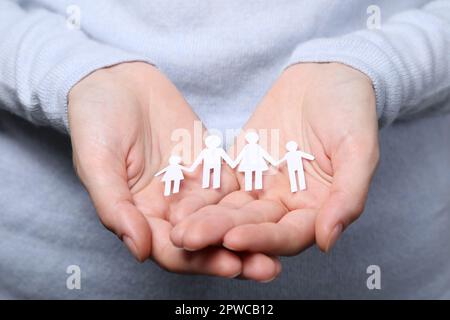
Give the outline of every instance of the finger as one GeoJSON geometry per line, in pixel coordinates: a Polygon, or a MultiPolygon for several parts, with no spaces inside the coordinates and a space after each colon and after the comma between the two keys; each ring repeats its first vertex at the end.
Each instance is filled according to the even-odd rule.
{"type": "MultiPolygon", "coordinates": [[[[236,191],[230,193],[224,197],[219,203],[220,207],[233,208],[239,208],[247,203],[256,200],[246,192],[236,191]]],[[[183,219],[174,224],[175,226],[171,233],[171,239],[175,245],[179,247],[183,247],[183,236],[186,226],[182,226],[187,224],[187,220],[184,220],[185,216],[183,219]]],[[[197,206],[197,211],[206,205],[200,205],[200,203],[194,204],[190,201],[195,201],[195,199],[190,200],[186,200],[185,205],[191,206],[185,211],[191,210],[197,206]]],[[[206,204],[206,201],[203,201],[202,204],[206,204]]]]}
{"type": "Polygon", "coordinates": [[[225,190],[205,190],[201,193],[196,190],[195,192],[189,193],[184,196],[179,202],[173,204],[170,209],[169,218],[170,222],[174,225],[179,223],[189,216],[205,206],[214,204],[218,203],[223,196],[225,190]]]}
{"type": "Polygon", "coordinates": [[[282,267],[280,262],[278,258],[274,257],[270,257],[266,255],[259,253],[245,253],[241,255],[242,263],[243,263],[242,272],[239,278],[246,279],[250,279],[265,283],[274,280],[281,272],[282,267]]]}
{"type": "Polygon", "coordinates": [[[112,158],[103,161],[101,166],[92,165],[84,167],[82,178],[97,211],[100,219],[105,226],[123,240],[132,253],[139,261],[143,261],[150,256],[151,246],[151,230],[144,216],[135,206],[127,183],[126,170],[112,158]]]}
{"type": "Polygon", "coordinates": [[[315,235],[315,222],[316,214],[315,210],[303,209],[299,209],[286,214],[278,223],[263,223],[255,225],[251,224],[235,227],[226,234],[223,241],[223,245],[233,251],[240,251],[259,252],[271,255],[284,255],[286,256],[295,255],[309,247],[314,243],[315,235]]]}
{"type": "Polygon", "coordinates": [[[201,209],[186,220],[186,222],[180,225],[183,234],[182,241],[183,248],[190,250],[198,250],[208,246],[221,244],[224,236],[228,231],[237,226],[245,224],[256,224],[266,222],[278,222],[286,212],[286,209],[278,202],[266,200],[255,200],[246,204],[242,207],[238,209],[229,208],[218,206],[208,206],[201,209]]]}
{"type": "Polygon", "coordinates": [[[152,252],[153,259],[163,268],[171,272],[191,274],[200,274],[232,278],[237,277],[242,271],[242,264],[240,258],[236,255],[223,248],[210,248],[196,252],[189,252],[174,246],[170,240],[169,236],[172,226],[168,221],[158,218],[148,217],[148,221],[153,231],[152,252]]]}
{"type": "Polygon", "coordinates": [[[236,191],[228,194],[220,200],[219,204],[224,207],[233,208],[237,209],[242,207],[248,203],[255,200],[256,199],[252,195],[247,192],[243,191],[236,191]]]}
{"type": "Polygon", "coordinates": [[[232,194],[238,187],[236,178],[227,171],[222,172],[222,181],[220,189],[193,189],[183,192],[183,198],[171,206],[169,214],[169,220],[173,225],[177,224],[188,216],[207,205],[216,204],[228,194],[232,194]]]}
{"type": "Polygon", "coordinates": [[[378,145],[375,137],[375,141],[360,143],[353,142],[344,143],[332,157],[332,161],[334,172],[332,185],[330,190],[330,194],[327,200],[319,211],[315,227],[316,231],[316,240],[319,247],[325,251],[329,251],[345,228],[360,216],[364,209],[370,183],[378,161],[378,145]]]}

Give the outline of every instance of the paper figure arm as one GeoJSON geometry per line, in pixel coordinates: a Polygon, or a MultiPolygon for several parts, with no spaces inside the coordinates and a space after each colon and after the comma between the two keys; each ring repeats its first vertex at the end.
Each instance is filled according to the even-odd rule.
{"type": "Polygon", "coordinates": [[[271,165],[276,166],[277,166],[278,162],[265,150],[261,147],[260,148],[263,156],[271,165]]]}
{"type": "Polygon", "coordinates": [[[309,160],[314,160],[315,158],[314,156],[305,152],[301,151],[301,157],[306,159],[309,160]]]}
{"type": "Polygon", "coordinates": [[[220,152],[220,154],[223,159],[230,167],[234,168],[236,166],[232,166],[234,165],[234,162],[224,149],[221,149],[220,152]]]}
{"type": "Polygon", "coordinates": [[[200,165],[204,158],[204,150],[202,150],[199,155],[193,163],[187,170],[187,171],[192,172],[200,165]]]}
{"type": "Polygon", "coordinates": [[[279,165],[287,160],[287,155],[285,155],[285,156],[276,162],[275,166],[279,166],[279,165]]]}
{"type": "Polygon", "coordinates": [[[168,168],[166,168],[162,169],[162,170],[158,172],[154,175],[155,177],[160,175],[168,170],[168,168]]]}
{"type": "Polygon", "coordinates": [[[238,155],[234,161],[232,161],[232,165],[229,166],[234,169],[237,165],[241,162],[244,155],[245,150],[245,146],[243,150],[242,148],[242,150],[238,155]]]}

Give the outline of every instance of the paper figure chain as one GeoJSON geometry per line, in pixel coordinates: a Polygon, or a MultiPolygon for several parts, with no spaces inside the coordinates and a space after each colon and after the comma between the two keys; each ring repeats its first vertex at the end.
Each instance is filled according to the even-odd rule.
{"type": "Polygon", "coordinates": [[[165,184],[164,191],[164,195],[168,196],[179,192],[181,182],[184,178],[183,171],[192,172],[203,162],[202,183],[202,188],[210,188],[210,178],[212,173],[212,189],[220,188],[221,169],[223,160],[233,169],[239,165],[237,170],[244,173],[244,185],[245,191],[260,190],[264,187],[262,179],[263,172],[269,170],[268,163],[276,167],[286,161],[289,177],[291,193],[306,189],[306,184],[303,163],[303,159],[310,160],[315,160],[314,156],[305,152],[298,150],[298,144],[294,141],[289,141],[286,145],[287,152],[283,158],[277,161],[265,150],[258,144],[259,138],[258,134],[254,132],[250,132],[245,135],[245,139],[247,143],[234,161],[228,155],[225,150],[221,147],[222,141],[219,136],[213,135],[206,137],[205,142],[206,148],[202,150],[197,158],[189,168],[182,165],[180,156],[170,156],[168,166],[154,175],[158,176],[164,173],[162,180],[165,184]]]}

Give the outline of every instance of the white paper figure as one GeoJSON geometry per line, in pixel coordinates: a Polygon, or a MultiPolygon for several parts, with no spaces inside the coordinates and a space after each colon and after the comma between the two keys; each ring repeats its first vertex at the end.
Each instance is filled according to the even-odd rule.
{"type": "Polygon", "coordinates": [[[305,190],[306,186],[304,170],[303,165],[303,159],[314,160],[315,158],[314,156],[305,152],[298,150],[298,144],[294,141],[290,141],[286,144],[286,148],[288,151],[282,159],[277,163],[280,164],[286,160],[289,176],[291,192],[296,193],[298,190],[298,186],[299,184],[300,190],[305,190]],[[299,182],[297,186],[297,181],[299,182]]]}
{"type": "Polygon", "coordinates": [[[238,171],[240,172],[244,172],[244,179],[245,191],[251,191],[253,186],[253,172],[255,176],[254,190],[258,190],[262,189],[262,173],[268,169],[267,161],[268,162],[276,167],[276,162],[258,143],[259,137],[257,133],[253,132],[248,132],[245,136],[247,143],[237,157],[233,164],[233,168],[239,164],[238,171]]]}
{"type": "Polygon", "coordinates": [[[222,141],[220,137],[215,135],[211,135],[205,138],[205,142],[206,148],[201,151],[199,155],[190,168],[190,171],[194,171],[199,164],[203,162],[202,184],[202,188],[210,188],[210,176],[212,170],[213,182],[213,188],[215,189],[220,188],[221,179],[221,174],[222,158],[228,165],[233,166],[233,162],[224,149],[221,147],[222,141]]]}
{"type": "Polygon", "coordinates": [[[189,168],[181,165],[181,158],[178,156],[171,156],[169,159],[169,166],[168,166],[162,170],[155,174],[155,177],[165,173],[161,181],[165,182],[164,196],[170,196],[171,192],[172,181],[173,185],[172,193],[174,194],[179,192],[181,180],[185,179],[182,170],[189,171],[189,168]]]}

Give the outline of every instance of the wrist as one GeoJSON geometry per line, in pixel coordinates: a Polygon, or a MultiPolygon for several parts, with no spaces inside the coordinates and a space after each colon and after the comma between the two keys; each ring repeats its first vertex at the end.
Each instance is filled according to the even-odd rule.
{"type": "Polygon", "coordinates": [[[68,101],[70,106],[70,102],[87,93],[99,92],[96,90],[102,88],[106,90],[121,87],[133,92],[136,97],[140,97],[143,92],[145,86],[148,86],[148,81],[155,77],[155,74],[158,73],[156,67],[148,63],[142,62],[127,62],[95,70],[87,76],[82,79],[71,88],[68,95],[68,101]]]}
{"type": "Polygon", "coordinates": [[[320,63],[300,63],[292,65],[285,70],[285,73],[291,73],[295,75],[300,80],[308,81],[316,79],[321,79],[323,80],[325,76],[336,80],[358,80],[366,83],[372,86],[372,82],[370,78],[364,73],[348,65],[342,63],[336,62],[322,62],[320,63]]]}

